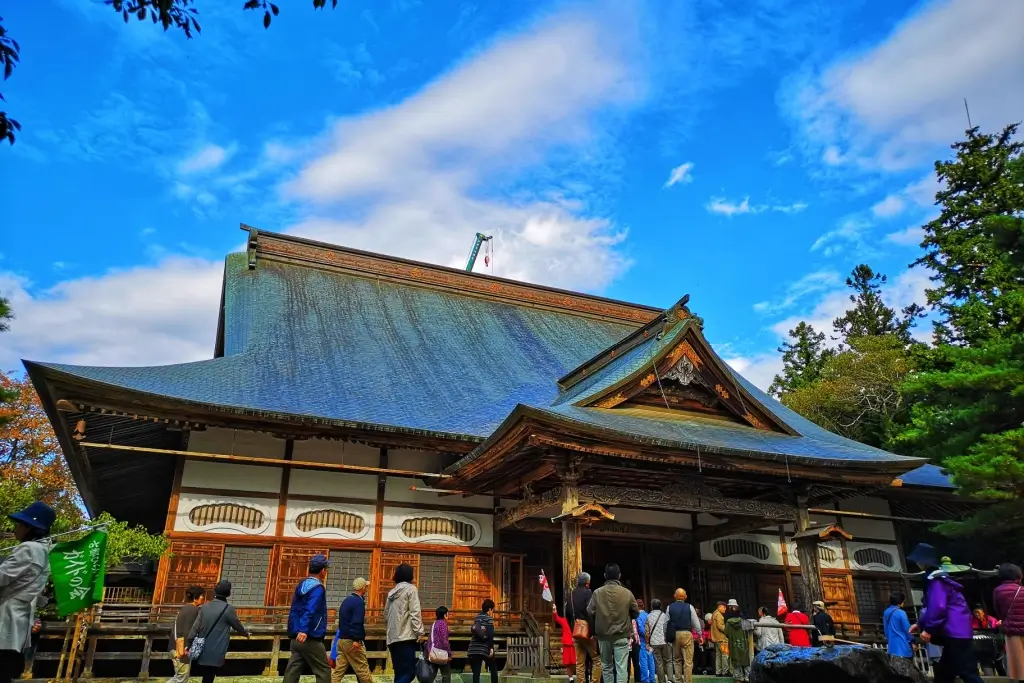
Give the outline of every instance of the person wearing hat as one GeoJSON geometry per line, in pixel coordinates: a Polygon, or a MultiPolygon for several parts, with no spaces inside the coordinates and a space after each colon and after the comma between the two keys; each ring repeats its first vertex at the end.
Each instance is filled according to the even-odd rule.
{"type": "Polygon", "coordinates": [[[820,646],[820,636],[835,636],[835,626],[834,621],[831,616],[827,613],[824,601],[814,601],[812,604],[812,617],[811,621],[816,630],[812,632],[814,646],[820,646]]]}
{"type": "Polygon", "coordinates": [[[9,683],[20,676],[24,667],[24,652],[31,640],[31,633],[37,611],[50,574],[48,554],[51,547],[45,540],[55,519],[55,511],[43,502],[34,502],[26,508],[9,516],[15,525],[14,534],[18,544],[10,555],[0,563],[0,683],[9,683]]]}
{"type": "Polygon", "coordinates": [[[749,673],[750,663],[749,641],[747,633],[743,627],[744,620],[740,611],[739,605],[736,599],[730,599],[727,604],[724,630],[728,644],[729,668],[736,683],[747,681],[749,673]]]}
{"type": "Polygon", "coordinates": [[[716,606],[716,610],[712,613],[711,630],[711,639],[715,646],[715,676],[727,676],[730,670],[727,638],[725,632],[725,614],[727,610],[727,603],[719,601],[716,606]]]}
{"type": "Polygon", "coordinates": [[[250,635],[238,619],[234,607],[227,602],[233,588],[229,580],[221,580],[214,587],[214,600],[202,606],[197,617],[190,630],[187,642],[191,660],[191,676],[202,678],[202,683],[213,683],[224,662],[229,647],[230,631],[233,630],[249,639],[250,635]],[[193,655],[198,637],[203,639],[203,645],[198,656],[193,655]]]}
{"type": "Polygon", "coordinates": [[[327,609],[325,581],[329,564],[328,558],[323,554],[317,554],[308,563],[309,576],[299,583],[293,596],[287,626],[290,643],[290,656],[284,674],[282,683],[297,683],[307,665],[318,683],[330,683],[331,672],[326,649],[323,642],[327,628],[327,609]]]}
{"type": "Polygon", "coordinates": [[[353,581],[353,592],[343,600],[338,611],[338,628],[332,644],[329,662],[332,669],[331,677],[332,683],[340,683],[349,668],[352,669],[359,683],[372,683],[373,678],[368,665],[365,649],[365,596],[369,582],[360,576],[353,581]]]}
{"type": "Polygon", "coordinates": [[[941,645],[944,651],[934,673],[935,683],[952,683],[958,676],[966,683],[982,683],[973,646],[970,610],[963,594],[963,587],[940,568],[941,562],[935,547],[922,542],[905,559],[916,564],[926,573],[926,581],[924,605],[917,622],[910,630],[912,634],[920,634],[921,640],[927,644],[941,645]]]}

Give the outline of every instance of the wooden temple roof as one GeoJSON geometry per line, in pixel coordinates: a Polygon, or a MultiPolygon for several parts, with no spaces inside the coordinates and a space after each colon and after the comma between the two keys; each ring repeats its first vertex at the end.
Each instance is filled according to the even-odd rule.
{"type": "MultiPolygon", "coordinates": [[[[920,466],[922,461],[893,455],[831,434],[789,410],[753,386],[723,362],[703,338],[700,321],[689,313],[684,301],[668,311],[425,264],[250,229],[248,251],[226,257],[221,311],[214,359],[157,367],[92,367],[25,361],[28,372],[43,398],[70,461],[77,457],[54,404],[63,398],[117,410],[235,427],[263,424],[262,430],[289,433],[289,425],[309,430],[311,436],[400,435],[449,452],[469,455],[454,470],[474,461],[523,418],[651,452],[697,451],[707,458],[744,459],[869,470],[897,475],[920,466]],[[656,387],[647,366],[673,361],[656,369],[677,375],[690,350],[703,372],[701,381],[687,386],[660,376],[656,387]],[[661,400],[686,410],[657,409],[661,400]]],[[[157,444],[176,440],[156,431],[141,438],[157,444]]],[[[82,479],[99,476],[80,463],[71,467],[82,479]]]]}

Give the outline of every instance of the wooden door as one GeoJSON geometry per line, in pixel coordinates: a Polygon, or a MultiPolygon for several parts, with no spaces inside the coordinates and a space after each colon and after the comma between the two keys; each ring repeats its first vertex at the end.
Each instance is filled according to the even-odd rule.
{"type": "MultiPolygon", "coordinates": [[[[497,577],[498,588],[496,601],[496,610],[501,611],[518,612],[523,610],[523,591],[524,575],[523,556],[499,553],[494,555],[493,572],[492,576],[497,577]]],[[[552,576],[547,578],[553,591],[557,590],[552,576]]]]}
{"type": "Polygon", "coordinates": [[[183,542],[179,541],[171,544],[170,555],[166,560],[168,568],[161,600],[162,604],[180,604],[184,602],[186,589],[194,585],[207,589],[207,598],[212,598],[213,587],[220,577],[224,548],[224,544],[183,542]]]}
{"type": "Polygon", "coordinates": [[[276,566],[272,581],[273,589],[271,593],[274,605],[283,606],[290,605],[299,582],[309,575],[309,562],[317,554],[327,554],[327,548],[318,548],[306,546],[279,546],[276,566]]]}
{"type": "Polygon", "coordinates": [[[780,589],[786,594],[786,588],[785,575],[780,573],[760,573],[756,575],[757,605],[746,611],[750,617],[756,616],[756,607],[765,607],[770,615],[775,616],[777,612],[778,593],[780,589]]]}
{"type": "Polygon", "coordinates": [[[492,561],[490,556],[464,555],[456,556],[455,573],[454,610],[475,612],[479,610],[483,601],[492,597],[493,587],[489,569],[492,561]]]}
{"type": "Polygon", "coordinates": [[[822,585],[824,600],[833,619],[837,625],[837,631],[841,629],[847,631],[855,630],[858,622],[858,617],[850,575],[822,575],[822,585]]]}

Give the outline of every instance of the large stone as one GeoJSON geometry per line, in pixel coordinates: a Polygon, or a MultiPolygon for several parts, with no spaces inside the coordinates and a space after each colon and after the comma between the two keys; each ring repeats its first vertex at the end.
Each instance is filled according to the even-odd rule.
{"type": "Polygon", "coordinates": [[[914,666],[912,661],[891,656],[883,650],[852,646],[840,645],[830,648],[807,648],[772,645],[757,655],[752,666],[749,679],[750,683],[924,683],[929,680],[914,666]]]}

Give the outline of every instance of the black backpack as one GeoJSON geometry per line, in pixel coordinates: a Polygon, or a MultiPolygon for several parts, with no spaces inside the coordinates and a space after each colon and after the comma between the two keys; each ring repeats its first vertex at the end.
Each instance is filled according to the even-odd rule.
{"type": "Polygon", "coordinates": [[[471,627],[471,633],[475,640],[484,642],[488,641],[489,635],[487,626],[484,620],[478,617],[474,621],[471,627]]]}

